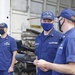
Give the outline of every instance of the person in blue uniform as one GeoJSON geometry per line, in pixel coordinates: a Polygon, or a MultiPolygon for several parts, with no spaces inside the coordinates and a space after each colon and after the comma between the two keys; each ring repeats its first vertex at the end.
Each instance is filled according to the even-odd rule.
{"type": "Polygon", "coordinates": [[[18,48],[17,50],[17,45],[15,40],[7,34],[8,27],[6,23],[0,23],[0,35],[1,33],[0,40],[0,75],[13,75],[13,70],[14,66],[16,59],[15,61],[15,56],[17,52],[18,48]]]}
{"type": "Polygon", "coordinates": [[[58,48],[57,53],[55,58],[54,63],[49,62],[42,59],[38,60],[35,60],[34,63],[35,65],[41,68],[42,68],[43,71],[46,71],[46,69],[54,70],[52,71],[52,75],[75,75],[75,11],[72,10],[68,8],[66,9],[65,9],[60,13],[59,18],[59,20],[60,24],[59,22],[60,26],[62,32],[63,30],[64,36],[63,34],[62,40],[63,40],[58,48]]]}
{"type": "MultiPolygon", "coordinates": [[[[38,59],[43,59],[49,62],[53,62],[57,51],[57,49],[59,45],[61,36],[62,36],[62,34],[55,30],[53,26],[55,25],[53,25],[54,21],[54,16],[52,12],[50,11],[46,11],[42,13],[41,16],[41,25],[43,29],[42,33],[37,36],[36,39],[35,44],[35,48],[36,50],[35,51],[36,59],[40,60],[38,59]]],[[[51,75],[52,73],[52,71],[50,70],[48,70],[45,72],[42,71],[41,68],[38,68],[36,74],[37,75],[51,75]]]]}

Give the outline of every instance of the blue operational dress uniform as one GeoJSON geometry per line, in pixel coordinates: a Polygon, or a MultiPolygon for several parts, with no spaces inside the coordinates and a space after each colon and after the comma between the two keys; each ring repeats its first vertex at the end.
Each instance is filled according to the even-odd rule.
{"type": "MultiPolygon", "coordinates": [[[[35,49],[35,54],[38,58],[39,59],[43,59],[50,62],[53,62],[57,51],[57,49],[59,45],[60,41],[60,37],[62,36],[61,33],[58,32],[53,28],[49,34],[50,35],[45,36],[43,32],[36,37],[35,45],[36,51],[35,49]]],[[[53,73],[51,72],[53,71],[49,70],[46,72],[44,72],[38,68],[38,70],[37,75],[50,75],[53,73]]]]}
{"type": "MultiPolygon", "coordinates": [[[[54,61],[54,63],[61,64],[66,64],[70,62],[75,62],[75,28],[73,28],[71,29],[65,33],[62,39],[63,39],[63,40],[60,45],[57,51],[56,57],[54,61]]],[[[70,75],[68,74],[64,74],[53,71],[52,74],[53,75],[70,75]]]]}
{"type": "Polygon", "coordinates": [[[17,47],[16,41],[11,37],[8,35],[4,38],[1,38],[0,36],[0,75],[13,75],[13,73],[8,73],[8,69],[10,66],[12,61],[12,57],[13,51],[18,50],[17,47]]]}

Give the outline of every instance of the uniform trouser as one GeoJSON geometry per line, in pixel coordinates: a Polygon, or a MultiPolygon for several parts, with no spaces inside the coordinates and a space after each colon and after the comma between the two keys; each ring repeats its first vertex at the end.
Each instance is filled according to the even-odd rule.
{"type": "Polygon", "coordinates": [[[9,71],[4,71],[0,70],[0,75],[13,75],[13,72],[9,73],[7,72],[9,71]]]}

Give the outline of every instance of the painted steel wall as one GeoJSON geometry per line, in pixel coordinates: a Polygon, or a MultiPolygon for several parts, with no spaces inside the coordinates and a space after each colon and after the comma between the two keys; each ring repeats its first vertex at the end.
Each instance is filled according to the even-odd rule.
{"type": "MultiPolygon", "coordinates": [[[[44,0],[11,0],[11,28],[12,26],[11,31],[11,35],[16,38],[18,39],[22,39],[20,38],[21,32],[21,25],[24,25],[22,24],[26,25],[24,28],[26,27],[27,28],[33,29],[41,32],[42,30],[42,28],[40,28],[40,15],[44,10],[44,0]],[[15,28],[13,28],[14,25],[15,28]],[[16,36],[17,34],[17,38],[16,36]]],[[[45,10],[49,11],[49,10],[53,12],[56,17],[61,11],[62,10],[65,8],[69,8],[67,7],[74,9],[75,11],[75,0],[46,0],[46,4],[45,2],[46,6],[45,7],[46,9],[45,10]]],[[[56,18],[55,21],[54,26],[57,31],[58,29],[58,21],[56,18]]]]}

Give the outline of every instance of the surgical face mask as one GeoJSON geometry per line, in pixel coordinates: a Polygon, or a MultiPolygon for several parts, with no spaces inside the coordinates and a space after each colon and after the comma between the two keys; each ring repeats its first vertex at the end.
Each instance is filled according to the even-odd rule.
{"type": "Polygon", "coordinates": [[[3,28],[2,30],[1,28],[0,33],[2,35],[5,33],[3,28]]]}
{"type": "Polygon", "coordinates": [[[49,31],[52,27],[53,29],[53,23],[41,23],[42,28],[46,31],[49,31]]]}

